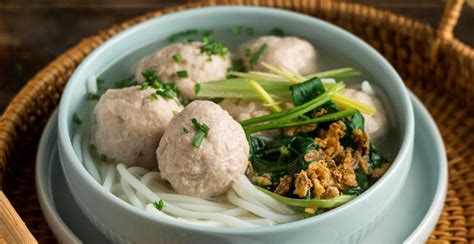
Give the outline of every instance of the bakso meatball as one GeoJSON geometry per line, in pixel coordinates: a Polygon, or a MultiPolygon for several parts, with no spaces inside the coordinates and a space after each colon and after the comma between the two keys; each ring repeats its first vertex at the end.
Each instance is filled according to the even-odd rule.
{"type": "Polygon", "coordinates": [[[249,147],[243,128],[225,111],[218,105],[209,101],[194,101],[185,107],[183,111],[173,118],[164,134],[156,152],[161,177],[169,181],[175,191],[182,194],[204,198],[218,195],[228,190],[233,180],[237,175],[244,174],[248,165],[249,147]],[[200,145],[195,139],[204,132],[198,128],[196,124],[208,126],[208,131],[200,145]]]}
{"type": "Polygon", "coordinates": [[[246,99],[235,99],[227,98],[222,100],[219,104],[222,108],[228,112],[236,121],[241,121],[261,116],[266,115],[272,113],[269,109],[263,105],[261,101],[254,101],[246,99]]]}
{"type": "Polygon", "coordinates": [[[373,115],[362,114],[364,118],[365,122],[365,131],[368,132],[372,139],[376,141],[382,137],[388,130],[388,121],[386,118],[386,114],[383,106],[381,102],[377,97],[355,89],[348,88],[343,91],[344,95],[362,103],[373,107],[376,109],[376,113],[373,115]]]}
{"type": "Polygon", "coordinates": [[[286,37],[264,36],[243,44],[240,50],[240,54],[248,70],[267,71],[267,70],[260,62],[265,62],[281,69],[284,68],[288,69],[293,72],[300,74],[313,73],[316,69],[316,51],[310,43],[297,37],[286,37]],[[264,44],[268,46],[263,52],[256,63],[252,64],[251,59],[264,44]]]}
{"type": "Polygon", "coordinates": [[[157,163],[155,151],[162,136],[170,121],[174,115],[182,110],[182,106],[174,99],[167,99],[160,96],[156,97],[151,96],[156,90],[149,88],[143,91],[137,86],[121,89],[109,89],[101,98],[95,107],[95,111],[97,126],[94,137],[95,143],[99,153],[105,155],[110,159],[114,159],[118,162],[130,166],[139,166],[151,169],[157,167],[157,163]]]}
{"type": "Polygon", "coordinates": [[[161,80],[166,83],[175,83],[177,87],[184,96],[189,99],[196,98],[194,87],[195,83],[201,83],[214,80],[225,79],[227,70],[231,65],[229,54],[223,52],[220,54],[209,55],[208,52],[204,52],[200,49],[204,44],[201,42],[192,42],[190,43],[181,43],[173,44],[158,50],[152,54],[143,58],[139,63],[136,70],[136,78],[138,82],[143,82],[142,72],[152,69],[161,80]]]}

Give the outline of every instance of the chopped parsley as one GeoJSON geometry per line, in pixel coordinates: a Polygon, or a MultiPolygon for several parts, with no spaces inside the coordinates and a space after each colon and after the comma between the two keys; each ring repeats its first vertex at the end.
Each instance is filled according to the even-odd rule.
{"type": "Polygon", "coordinates": [[[188,75],[187,71],[183,70],[181,71],[177,71],[177,73],[178,77],[183,78],[187,78],[188,76],[188,75]]]}
{"type": "Polygon", "coordinates": [[[89,93],[87,95],[87,100],[91,101],[98,100],[100,99],[100,95],[99,94],[89,93]]]}
{"type": "Polygon", "coordinates": [[[182,60],[182,59],[181,55],[177,54],[174,54],[172,57],[175,62],[178,63],[182,60]]]}
{"type": "Polygon", "coordinates": [[[250,48],[245,48],[244,53],[245,51],[245,56],[248,57],[250,57],[252,54],[252,52],[250,48]]]}
{"type": "Polygon", "coordinates": [[[227,47],[225,47],[222,43],[211,40],[209,42],[201,47],[201,53],[205,53],[209,56],[215,55],[219,55],[223,57],[227,55],[229,51],[227,47]]]}
{"type": "Polygon", "coordinates": [[[196,83],[194,87],[195,94],[198,95],[201,90],[201,84],[200,83],[196,83]]]}
{"type": "Polygon", "coordinates": [[[143,82],[141,85],[140,90],[145,90],[149,87],[149,83],[147,82],[143,82]]]}
{"type": "Polygon", "coordinates": [[[269,46],[265,43],[263,44],[262,44],[256,52],[251,56],[250,61],[251,69],[255,69],[255,68],[258,63],[258,61],[268,47],[269,46]]]}
{"type": "Polygon", "coordinates": [[[155,101],[158,100],[158,95],[156,93],[152,93],[151,95],[151,99],[155,101]]]}
{"type": "Polygon", "coordinates": [[[89,148],[92,152],[93,151],[97,150],[97,146],[96,145],[91,143],[90,145],[89,143],[89,148]]]}
{"type": "Polygon", "coordinates": [[[77,114],[78,113],[74,113],[72,117],[72,122],[76,125],[80,126],[82,123],[82,121],[77,114]]]}
{"type": "Polygon", "coordinates": [[[164,204],[163,200],[160,199],[159,201],[155,201],[153,204],[153,205],[157,210],[162,211],[163,207],[164,209],[164,204]]]}
{"type": "Polygon", "coordinates": [[[189,133],[189,129],[188,129],[184,127],[183,128],[183,132],[184,134],[188,134],[189,133]]]}
{"type": "Polygon", "coordinates": [[[152,69],[150,69],[142,72],[142,76],[145,78],[145,82],[151,83],[151,82],[155,81],[159,81],[159,79],[157,75],[156,76],[156,71],[152,69]]]}
{"type": "Polygon", "coordinates": [[[169,84],[164,84],[162,88],[158,89],[156,93],[157,94],[163,97],[168,98],[173,98],[177,97],[177,92],[175,87],[169,84]]]}
{"type": "Polygon", "coordinates": [[[107,156],[104,154],[100,154],[99,156],[101,161],[102,161],[106,162],[107,160],[107,156]]]}
{"type": "Polygon", "coordinates": [[[275,28],[271,30],[270,33],[271,35],[281,37],[285,35],[283,31],[284,30],[278,29],[280,28],[275,28]]]}
{"type": "Polygon", "coordinates": [[[249,26],[235,26],[234,28],[233,26],[231,30],[234,34],[239,35],[242,33],[246,33],[248,35],[254,35],[255,32],[253,28],[249,26]]]}
{"type": "Polygon", "coordinates": [[[202,124],[198,122],[196,118],[192,118],[191,121],[198,130],[198,131],[195,136],[193,142],[193,146],[198,149],[199,149],[204,139],[207,135],[209,130],[209,128],[206,124],[202,124]]]}
{"type": "Polygon", "coordinates": [[[196,29],[191,29],[176,33],[170,36],[168,39],[169,42],[175,42],[179,40],[180,39],[190,36],[198,34],[198,30],[196,29]]]}

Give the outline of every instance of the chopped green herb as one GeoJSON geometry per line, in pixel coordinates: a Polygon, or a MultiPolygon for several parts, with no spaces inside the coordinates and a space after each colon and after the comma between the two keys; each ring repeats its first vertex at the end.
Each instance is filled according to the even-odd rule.
{"type": "Polygon", "coordinates": [[[158,100],[158,94],[156,93],[152,93],[151,95],[151,99],[155,101],[158,100]]]}
{"type": "Polygon", "coordinates": [[[179,40],[180,39],[185,38],[185,37],[194,35],[198,34],[198,30],[196,29],[189,29],[191,30],[187,30],[180,32],[176,33],[170,36],[168,39],[169,42],[175,42],[179,40]]]}
{"type": "Polygon", "coordinates": [[[203,30],[202,32],[201,30],[201,35],[204,37],[210,37],[212,35],[213,31],[211,30],[203,30]]]}
{"type": "Polygon", "coordinates": [[[96,145],[91,143],[90,145],[89,143],[89,148],[92,152],[93,151],[97,150],[97,146],[96,145]]]}
{"type": "Polygon", "coordinates": [[[163,97],[170,98],[174,98],[178,96],[178,90],[173,86],[175,85],[169,84],[163,84],[161,88],[157,90],[156,94],[157,94],[163,97]]]}
{"type": "Polygon", "coordinates": [[[179,54],[175,54],[171,57],[173,58],[175,62],[179,63],[182,59],[182,58],[179,54]]]}
{"type": "Polygon", "coordinates": [[[178,77],[183,78],[187,78],[188,76],[188,75],[187,71],[183,70],[184,71],[177,71],[177,73],[178,77]]]}
{"type": "Polygon", "coordinates": [[[195,148],[199,149],[202,143],[202,142],[207,135],[209,130],[209,128],[206,124],[202,124],[197,121],[197,119],[193,118],[192,117],[192,122],[198,130],[198,134],[197,132],[194,138],[193,143],[193,144],[195,148]]]}
{"type": "Polygon", "coordinates": [[[163,200],[160,199],[159,201],[155,201],[153,204],[156,209],[160,211],[162,211],[163,207],[164,209],[164,204],[163,200]]]}
{"type": "Polygon", "coordinates": [[[145,90],[149,87],[149,83],[147,82],[143,82],[141,85],[140,90],[145,90]]]}
{"type": "Polygon", "coordinates": [[[156,74],[156,71],[152,69],[148,70],[142,72],[142,76],[144,77],[146,82],[151,82],[155,80],[159,80],[156,74]]]}
{"type": "Polygon", "coordinates": [[[196,96],[197,95],[198,95],[201,89],[201,84],[200,83],[196,83],[194,88],[196,96]]]}
{"type": "Polygon", "coordinates": [[[265,43],[263,44],[262,44],[256,52],[251,56],[250,60],[251,68],[254,69],[258,63],[258,61],[268,47],[269,46],[265,43]]]}
{"type": "Polygon", "coordinates": [[[183,127],[183,132],[184,134],[188,134],[189,133],[189,129],[183,127]]]}
{"type": "Polygon", "coordinates": [[[278,28],[273,28],[275,29],[272,29],[270,33],[271,35],[281,37],[285,35],[283,31],[284,30],[282,30],[278,28]]]}
{"type": "Polygon", "coordinates": [[[204,44],[208,44],[211,40],[209,36],[204,36],[201,38],[201,42],[204,44]]]}
{"type": "Polygon", "coordinates": [[[245,48],[244,53],[245,51],[245,56],[248,57],[252,56],[252,52],[250,48],[245,48]]]}
{"type": "Polygon", "coordinates": [[[99,156],[101,161],[102,161],[106,162],[107,160],[107,156],[104,154],[100,154],[100,156],[99,156]]]}
{"type": "Polygon", "coordinates": [[[91,101],[98,100],[100,99],[100,95],[98,94],[88,93],[87,96],[87,100],[91,101]]]}
{"type": "Polygon", "coordinates": [[[184,106],[187,106],[185,105],[189,104],[189,100],[188,99],[184,97],[180,97],[180,99],[179,99],[181,104],[184,106]]]}
{"type": "Polygon", "coordinates": [[[233,61],[232,59],[232,64],[230,68],[226,71],[231,72],[241,72],[245,71],[245,67],[242,59],[234,59],[233,61]]]}
{"type": "Polygon", "coordinates": [[[72,117],[72,122],[76,125],[81,125],[82,123],[82,121],[77,114],[78,113],[74,113],[72,117]]]}
{"type": "Polygon", "coordinates": [[[201,53],[205,53],[209,56],[216,55],[225,56],[227,55],[229,51],[227,47],[225,47],[222,43],[213,41],[210,41],[210,42],[206,44],[201,47],[201,53]]]}
{"type": "Polygon", "coordinates": [[[231,29],[233,33],[239,35],[242,31],[242,27],[240,26],[234,26],[236,27],[232,27],[232,29],[231,29]]]}
{"type": "Polygon", "coordinates": [[[244,29],[248,36],[249,35],[254,35],[254,29],[252,27],[248,26],[249,27],[245,27],[244,29]]]}
{"type": "Polygon", "coordinates": [[[151,83],[151,87],[155,89],[160,89],[162,86],[162,84],[156,80],[151,83]]]}

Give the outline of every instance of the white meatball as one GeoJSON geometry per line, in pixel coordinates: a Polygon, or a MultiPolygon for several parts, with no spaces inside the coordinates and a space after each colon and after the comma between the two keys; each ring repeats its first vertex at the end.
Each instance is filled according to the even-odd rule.
{"type": "Polygon", "coordinates": [[[240,49],[240,54],[246,66],[249,70],[268,71],[261,63],[263,61],[279,68],[286,68],[293,72],[300,74],[303,74],[315,72],[316,68],[316,51],[310,43],[297,37],[286,37],[264,36],[244,44],[240,49]],[[251,67],[250,59],[255,52],[264,44],[267,44],[267,48],[260,57],[257,62],[256,67],[251,67]]]}
{"type": "Polygon", "coordinates": [[[159,168],[162,178],[168,180],[176,192],[183,194],[205,198],[218,195],[228,190],[233,180],[236,176],[244,173],[248,165],[249,147],[243,128],[225,111],[218,105],[209,101],[194,101],[185,107],[183,111],[173,118],[164,134],[156,152],[159,168]],[[192,122],[193,118],[209,127],[208,133],[198,149],[192,144],[198,130],[192,122]]]}
{"type": "Polygon", "coordinates": [[[178,43],[167,46],[158,50],[152,54],[143,58],[139,63],[136,70],[136,78],[138,82],[143,82],[142,72],[148,70],[152,69],[156,71],[156,75],[164,82],[169,83],[175,83],[177,87],[186,98],[191,99],[196,98],[194,87],[195,83],[201,83],[214,80],[224,79],[226,77],[227,69],[232,65],[228,54],[224,56],[216,55],[209,56],[208,54],[201,52],[201,47],[204,44],[200,42],[192,42],[190,43],[178,43]],[[177,71],[186,71],[189,77],[179,77],[177,71]],[[178,62],[172,57],[178,54],[182,59],[178,62]]]}
{"type": "Polygon", "coordinates": [[[182,106],[174,99],[166,99],[159,96],[157,100],[153,99],[150,95],[156,91],[151,88],[142,91],[139,87],[132,87],[121,89],[109,89],[101,98],[95,107],[95,111],[97,126],[94,137],[98,152],[105,155],[110,159],[114,158],[118,162],[131,166],[139,166],[151,169],[157,167],[157,163],[155,152],[161,137],[173,116],[177,113],[182,110],[182,106]]]}
{"type": "Polygon", "coordinates": [[[234,119],[240,122],[241,121],[257,117],[266,115],[271,113],[268,107],[264,106],[261,101],[256,101],[245,99],[233,99],[227,98],[218,104],[222,107],[222,108],[228,112],[234,119]]]}
{"type": "Polygon", "coordinates": [[[372,139],[376,141],[382,137],[388,130],[388,122],[385,111],[381,102],[376,96],[372,96],[364,92],[354,89],[348,88],[343,91],[344,95],[362,103],[373,107],[376,109],[376,113],[373,115],[362,114],[364,118],[365,122],[365,129],[370,135],[372,139]]]}

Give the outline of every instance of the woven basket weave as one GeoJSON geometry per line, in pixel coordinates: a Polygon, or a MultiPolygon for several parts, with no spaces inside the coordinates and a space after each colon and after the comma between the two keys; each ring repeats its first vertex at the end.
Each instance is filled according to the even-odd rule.
{"type": "Polygon", "coordinates": [[[142,21],[168,13],[198,7],[220,4],[257,5],[289,9],[326,20],[346,29],[360,37],[374,47],[387,58],[400,74],[409,88],[423,101],[435,119],[445,141],[449,163],[449,190],[441,217],[429,240],[433,243],[455,242],[466,243],[474,243],[474,145],[474,50],[453,37],[452,33],[463,4],[463,0],[449,0],[437,32],[427,25],[402,16],[362,5],[339,2],[300,0],[229,0],[208,2],[190,3],[149,13],[103,31],[97,35],[85,39],[52,62],[32,79],[28,83],[13,100],[0,119],[0,161],[2,189],[37,240],[41,243],[55,242],[41,212],[34,187],[34,171],[35,155],[40,134],[47,120],[58,103],[65,84],[79,63],[92,51],[111,36],[142,21]]]}

